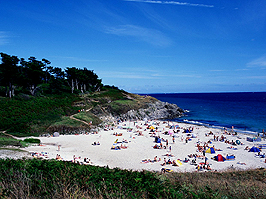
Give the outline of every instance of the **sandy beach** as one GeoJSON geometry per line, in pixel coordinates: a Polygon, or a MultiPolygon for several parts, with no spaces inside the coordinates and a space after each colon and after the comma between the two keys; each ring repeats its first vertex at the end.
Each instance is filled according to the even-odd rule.
{"type": "Polygon", "coordinates": [[[130,121],[115,123],[98,132],[73,135],[59,135],[59,137],[38,137],[41,141],[41,145],[33,145],[25,149],[31,153],[36,153],[41,154],[40,158],[49,159],[54,159],[60,155],[63,161],[72,161],[84,163],[84,158],[87,158],[88,164],[99,166],[107,166],[111,168],[117,167],[122,169],[160,171],[163,168],[178,172],[205,171],[208,163],[212,171],[221,171],[230,168],[244,169],[255,168],[266,168],[265,157],[262,155],[266,153],[266,148],[262,146],[259,157],[257,152],[249,152],[248,148],[260,145],[265,146],[266,142],[264,138],[259,142],[251,142],[247,141],[247,137],[254,137],[251,135],[239,134],[235,135],[223,129],[216,129],[208,127],[174,122],[168,122],[155,120],[153,121],[130,121]],[[220,154],[225,158],[231,155],[235,156],[235,159],[218,162],[212,158],[220,154]],[[215,153],[212,154],[207,152],[208,147],[214,147],[215,153]],[[155,136],[160,139],[161,143],[155,143],[155,136]],[[182,165],[173,166],[174,161],[179,164],[181,161],[182,165]],[[198,166],[206,164],[205,169],[198,166]],[[172,164],[161,165],[168,161],[172,164]],[[160,149],[155,149],[154,145],[157,145],[160,149]],[[190,132],[185,133],[188,129],[190,132]],[[204,153],[204,147],[206,152],[204,153]]]}

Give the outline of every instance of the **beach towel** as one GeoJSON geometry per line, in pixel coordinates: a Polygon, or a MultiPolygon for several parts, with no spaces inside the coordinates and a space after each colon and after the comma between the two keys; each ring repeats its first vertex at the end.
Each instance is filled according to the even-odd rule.
{"type": "Polygon", "coordinates": [[[233,155],[229,155],[231,156],[226,156],[226,160],[235,160],[235,156],[233,155]]]}

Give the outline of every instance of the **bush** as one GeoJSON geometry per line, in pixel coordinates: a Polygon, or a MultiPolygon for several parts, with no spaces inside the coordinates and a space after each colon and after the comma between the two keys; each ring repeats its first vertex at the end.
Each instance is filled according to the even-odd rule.
{"type": "Polygon", "coordinates": [[[40,144],[40,140],[39,139],[31,138],[27,138],[23,140],[24,142],[29,143],[35,143],[40,144]]]}

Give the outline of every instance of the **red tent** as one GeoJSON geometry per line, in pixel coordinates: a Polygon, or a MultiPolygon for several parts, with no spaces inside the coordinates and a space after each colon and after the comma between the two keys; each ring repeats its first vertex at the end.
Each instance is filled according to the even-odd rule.
{"type": "Polygon", "coordinates": [[[225,161],[225,158],[220,154],[218,154],[218,155],[214,157],[216,161],[221,162],[225,161]]]}

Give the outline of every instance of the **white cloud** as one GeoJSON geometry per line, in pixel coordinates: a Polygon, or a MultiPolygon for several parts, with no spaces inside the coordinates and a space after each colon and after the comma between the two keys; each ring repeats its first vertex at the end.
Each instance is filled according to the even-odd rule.
{"type": "Polygon", "coordinates": [[[120,36],[129,36],[134,37],[141,40],[151,44],[155,46],[159,46],[163,47],[171,45],[171,40],[165,36],[160,31],[146,28],[141,27],[133,25],[122,25],[120,26],[107,28],[105,32],[109,34],[112,34],[120,36]]]}
{"type": "Polygon", "coordinates": [[[119,71],[115,71],[109,72],[111,71],[105,72],[107,71],[101,72],[98,71],[99,74],[102,74],[99,76],[104,77],[118,78],[127,79],[157,79],[157,76],[141,74],[142,73],[126,72],[119,71]]]}
{"type": "Polygon", "coordinates": [[[235,71],[248,71],[250,69],[244,68],[242,69],[235,69],[235,71]]]}
{"type": "Polygon", "coordinates": [[[184,6],[204,7],[208,7],[210,8],[214,7],[213,5],[199,4],[190,3],[186,2],[170,1],[165,1],[149,0],[123,0],[126,1],[138,2],[145,3],[161,4],[177,5],[184,6]]]}
{"type": "Polygon", "coordinates": [[[8,37],[7,32],[3,31],[0,31],[0,46],[3,45],[7,44],[8,42],[8,37]]]}
{"type": "Polygon", "coordinates": [[[266,80],[266,76],[248,76],[244,78],[248,79],[262,79],[266,80]]]}
{"type": "Polygon", "coordinates": [[[266,65],[266,56],[263,56],[259,58],[252,61],[248,63],[247,64],[248,67],[264,67],[265,69],[266,65]]]}
{"type": "Polygon", "coordinates": [[[50,56],[53,57],[60,59],[66,59],[74,61],[83,62],[105,62],[109,60],[99,59],[86,59],[77,57],[59,56],[50,56]]]}
{"type": "Polygon", "coordinates": [[[224,72],[228,70],[222,70],[216,69],[218,70],[208,70],[211,72],[224,72]]]}

